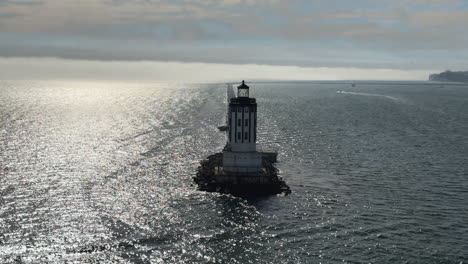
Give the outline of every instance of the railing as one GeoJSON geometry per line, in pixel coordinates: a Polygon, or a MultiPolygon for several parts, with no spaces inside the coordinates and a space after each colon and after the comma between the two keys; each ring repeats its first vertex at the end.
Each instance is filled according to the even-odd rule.
{"type": "Polygon", "coordinates": [[[256,151],[258,152],[273,153],[277,153],[277,150],[273,148],[266,147],[258,145],[256,145],[256,151]]]}

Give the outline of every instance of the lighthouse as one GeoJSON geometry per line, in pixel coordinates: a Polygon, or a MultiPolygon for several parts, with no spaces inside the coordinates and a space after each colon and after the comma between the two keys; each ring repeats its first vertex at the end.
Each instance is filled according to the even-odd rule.
{"type": "Polygon", "coordinates": [[[249,88],[243,80],[241,85],[237,87],[237,96],[230,99],[228,110],[228,119],[227,144],[223,151],[223,167],[226,172],[239,173],[255,173],[261,170],[262,153],[257,152],[256,147],[257,112],[257,107],[256,98],[249,98],[249,88]]]}
{"type": "Polygon", "coordinates": [[[237,88],[237,96],[235,96],[232,88],[232,84],[228,84],[228,103],[226,119],[226,125],[220,126],[219,130],[226,133],[227,142],[222,152],[213,154],[200,162],[200,166],[194,180],[198,185],[200,190],[214,192],[229,193],[237,195],[253,194],[254,195],[290,193],[290,189],[278,174],[278,171],[274,165],[277,157],[277,152],[258,152],[256,144],[257,134],[257,106],[256,99],[249,97],[249,86],[243,81],[237,88]]]}

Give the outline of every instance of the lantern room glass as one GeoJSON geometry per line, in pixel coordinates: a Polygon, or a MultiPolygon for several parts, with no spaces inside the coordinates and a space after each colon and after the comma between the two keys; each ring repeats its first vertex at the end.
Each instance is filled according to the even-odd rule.
{"type": "Polygon", "coordinates": [[[249,89],[239,88],[238,91],[238,97],[249,97],[249,89]]]}

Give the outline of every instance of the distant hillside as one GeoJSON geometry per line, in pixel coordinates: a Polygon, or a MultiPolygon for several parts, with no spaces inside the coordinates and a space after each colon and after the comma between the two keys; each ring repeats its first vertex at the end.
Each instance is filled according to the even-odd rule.
{"type": "Polygon", "coordinates": [[[460,71],[458,72],[446,71],[439,74],[432,74],[429,76],[429,80],[431,81],[435,81],[446,82],[444,81],[453,82],[464,82],[468,83],[468,71],[463,71],[465,72],[460,71]]]}

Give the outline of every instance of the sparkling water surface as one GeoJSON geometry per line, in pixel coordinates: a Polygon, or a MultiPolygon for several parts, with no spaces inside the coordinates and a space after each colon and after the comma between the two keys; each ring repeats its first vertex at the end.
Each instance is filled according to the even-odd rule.
{"type": "Polygon", "coordinates": [[[212,84],[41,81],[0,81],[0,263],[468,263],[468,85],[423,82],[356,82],[355,88],[345,82],[290,82],[248,83],[259,105],[259,143],[266,148],[277,149],[279,153],[278,167],[292,191],[292,195],[264,197],[248,200],[221,194],[198,192],[192,182],[199,160],[223,148],[225,137],[216,127],[224,123],[226,84],[212,84]]]}

